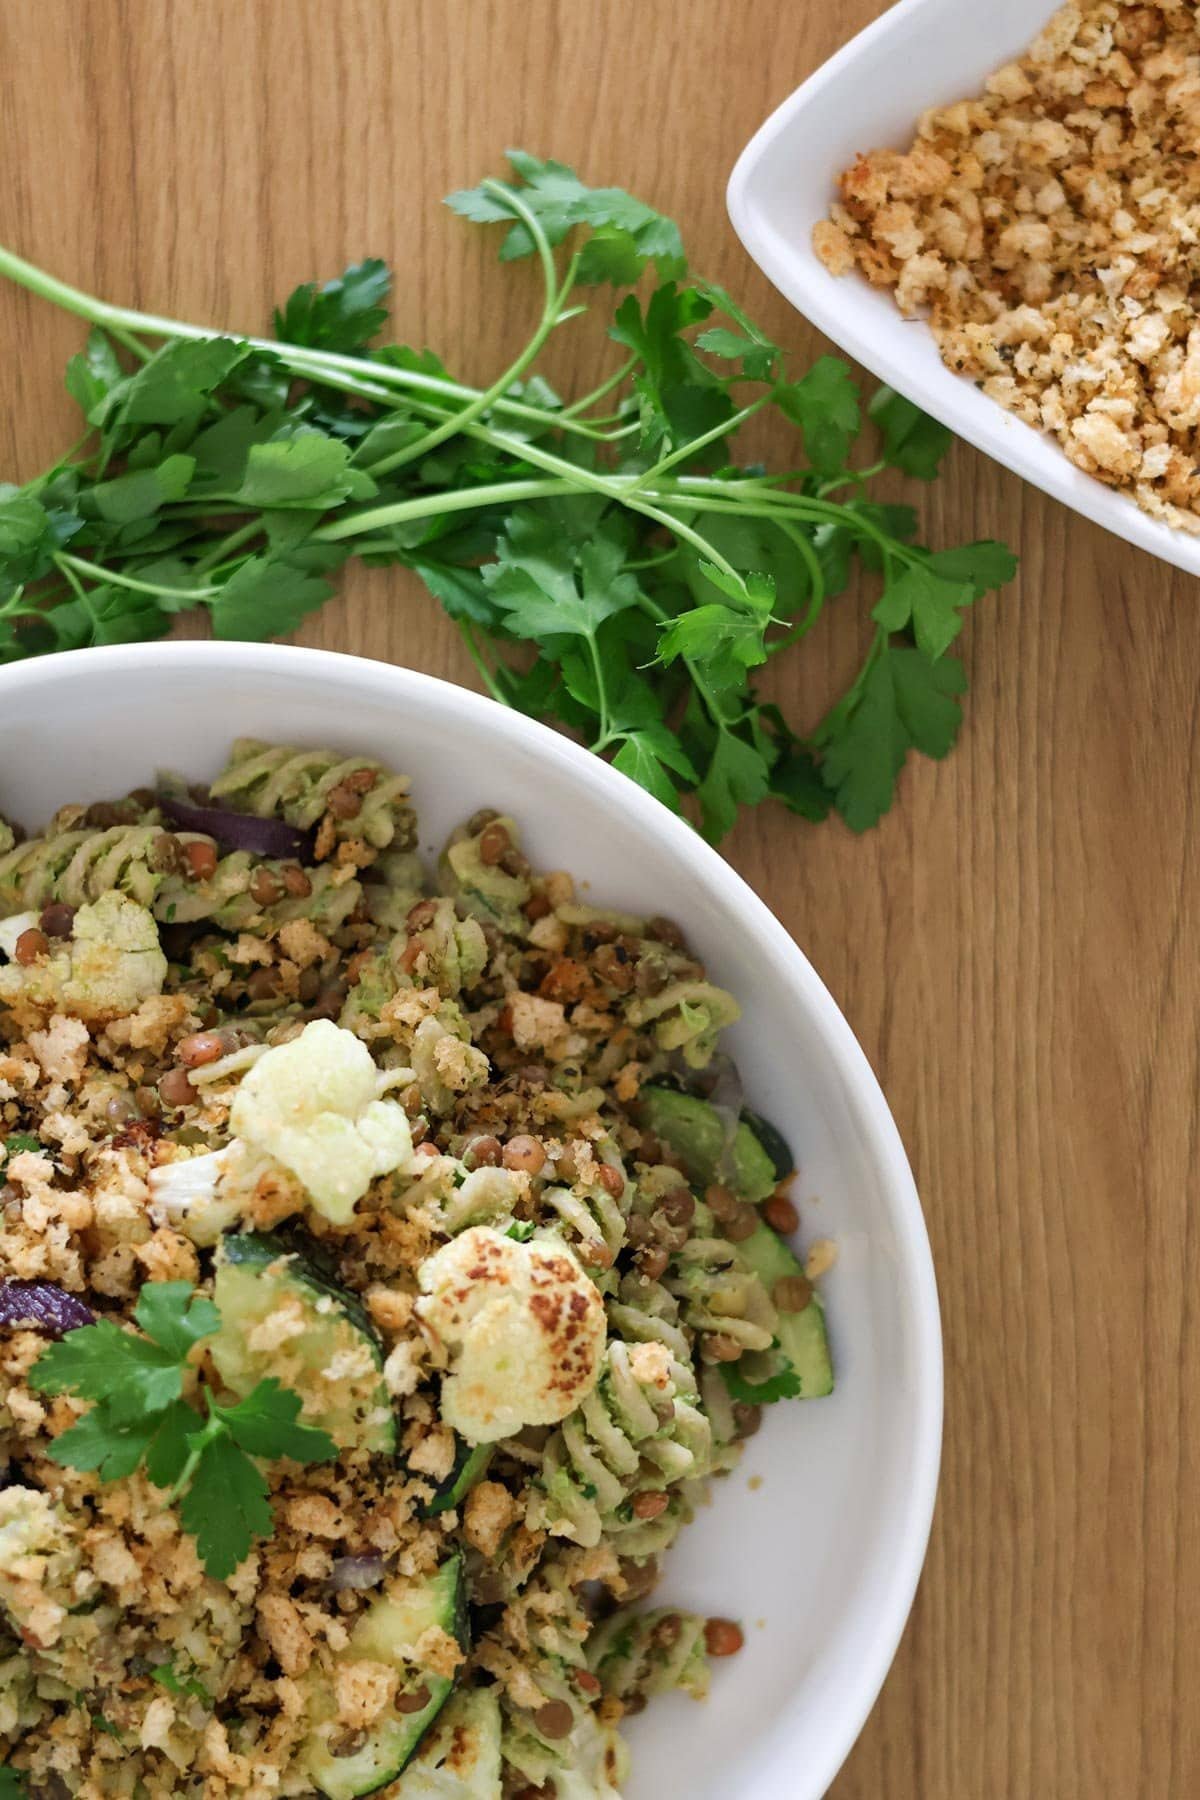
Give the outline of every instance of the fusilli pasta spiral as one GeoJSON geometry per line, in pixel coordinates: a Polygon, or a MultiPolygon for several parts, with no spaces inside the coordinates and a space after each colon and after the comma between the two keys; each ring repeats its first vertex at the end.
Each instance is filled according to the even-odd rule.
{"type": "Polygon", "coordinates": [[[278,816],[301,830],[312,826],[327,813],[334,790],[354,794],[358,808],[345,818],[332,811],[338,838],[362,838],[375,849],[409,846],[414,832],[408,778],[391,773],[374,759],[360,755],[342,756],[331,750],[272,745],[250,738],[235,740],[228,765],[211,785],[212,797],[263,817],[278,816]]]}
{"type": "Polygon", "coordinates": [[[619,1611],[597,1627],[589,1643],[589,1666],[608,1694],[624,1700],[635,1696],[645,1698],[674,1689],[682,1689],[696,1698],[703,1698],[709,1689],[709,1671],[705,1650],[705,1619],[693,1613],[661,1608],[641,1612],[619,1611]]]}
{"type": "Polygon", "coordinates": [[[633,1345],[612,1339],[597,1387],[548,1439],[528,1522],[586,1546],[595,1546],[607,1532],[622,1551],[639,1558],[657,1551],[675,1534],[669,1499],[643,1512],[631,1504],[637,1495],[662,1493],[681,1481],[701,1479],[711,1467],[712,1434],[690,1365],[676,1360],[662,1342],[633,1345]]]}

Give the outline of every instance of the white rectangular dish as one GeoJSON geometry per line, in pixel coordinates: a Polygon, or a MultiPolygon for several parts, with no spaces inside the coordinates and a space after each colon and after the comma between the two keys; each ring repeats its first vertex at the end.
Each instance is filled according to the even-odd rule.
{"type": "Polygon", "coordinates": [[[862,150],[907,144],[922,111],[978,92],[989,73],[1024,50],[1055,10],[1054,0],[902,0],[836,54],[771,115],[744,150],[729,181],[728,206],[733,225],[750,255],[791,303],[849,355],[977,448],[1102,527],[1175,566],[1200,575],[1200,538],[1170,527],[1071,464],[1051,437],[1037,432],[944,366],[931,332],[900,314],[891,296],[856,274],[834,278],[811,247],[812,227],[828,213],[838,175],[862,150]]]}

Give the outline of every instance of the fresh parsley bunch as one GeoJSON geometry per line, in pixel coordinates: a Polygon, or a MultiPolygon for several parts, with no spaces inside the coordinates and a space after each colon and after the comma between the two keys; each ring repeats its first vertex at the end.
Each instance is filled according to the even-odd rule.
{"type": "Polygon", "coordinates": [[[49,1395],[69,1393],[94,1403],[78,1422],[57,1437],[47,1454],[60,1465],[97,1472],[103,1482],[127,1478],[141,1466],[152,1483],[181,1498],[180,1517],[210,1575],[226,1580],[247,1554],[254,1540],[273,1531],[268,1485],[255,1459],[289,1458],[302,1464],[327,1461],[337,1452],[326,1432],[298,1424],[301,1398],[272,1379],[261,1381],[248,1396],[233,1406],[221,1406],[204,1388],[205,1415],[183,1396],[184,1373],[191,1350],[220,1327],[219,1309],[184,1282],[148,1283],[142,1290],[132,1316],[144,1335],[131,1334],[110,1318],[73,1331],[43,1352],[30,1374],[30,1386],[49,1395]]]}
{"type": "Polygon", "coordinates": [[[994,542],[932,552],[918,543],[912,510],[868,499],[869,478],[887,466],[930,480],[950,435],[893,392],[880,389],[868,408],[882,445],[872,468],[850,467],[863,409],[849,367],[829,356],[792,379],[782,352],[722,289],[690,273],[676,224],[617,188],[589,189],[566,166],[511,152],[513,177],[451,196],[449,205],[471,221],[505,227],[500,260],[535,258],[544,289],[540,322],[518,357],[484,391],[457,382],[433,353],[373,342],[386,323],[390,275],[381,261],[364,261],[323,287],[302,286],[275,316],[276,339],[230,337],[97,301],[0,249],[0,272],[93,322],[86,349],[69,363],[66,384],[86,416],[86,437],[61,463],[24,487],[0,487],[0,659],[161,636],[177,610],[205,606],[218,637],[259,639],[291,630],[331,594],[330,575],[349,554],[414,570],[457,624],[489,690],[500,701],[561,725],[677,811],[691,795],[705,834],[719,840],[744,806],[772,797],[810,820],[835,810],[857,830],[885,812],[909,750],[941,758],[959,732],[965,675],[951,648],[974,601],[1013,575],[1014,557],[994,542]],[[874,584],[873,633],[858,675],[817,722],[799,726],[756,698],[754,672],[804,639],[858,566],[874,584]],[[535,369],[549,335],[586,308],[587,292],[625,290],[612,309],[609,335],[622,353],[610,376],[590,393],[565,401],[535,369]],[[741,426],[771,410],[795,427],[798,467],[776,472],[738,464],[734,440],[741,426]]]}

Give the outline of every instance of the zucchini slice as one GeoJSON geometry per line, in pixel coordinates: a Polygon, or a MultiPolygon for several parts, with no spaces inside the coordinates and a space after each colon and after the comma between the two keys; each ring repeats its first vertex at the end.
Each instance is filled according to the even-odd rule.
{"type": "Polygon", "coordinates": [[[501,1800],[501,1712],[495,1688],[470,1688],[454,1694],[442,1710],[421,1747],[419,1756],[410,1764],[396,1791],[396,1800],[501,1800]]]}
{"type": "Polygon", "coordinates": [[[402,1692],[428,1691],[427,1704],[408,1714],[391,1707],[365,1732],[365,1740],[349,1754],[340,1755],[333,1698],[328,1681],[318,1675],[309,1678],[310,1735],[301,1757],[301,1771],[328,1800],[356,1800],[395,1780],[404,1771],[452,1692],[453,1678],[419,1668],[412,1659],[413,1647],[428,1628],[438,1626],[466,1648],[465,1583],[461,1558],[452,1556],[429,1580],[391,1591],[373,1602],[354,1625],[343,1659],[347,1662],[367,1660],[395,1666],[402,1674],[402,1692]]]}
{"type": "Polygon", "coordinates": [[[794,1171],[796,1166],[790,1147],[780,1131],[769,1121],[744,1106],[740,1115],[741,1123],[757,1140],[761,1148],[772,1163],[777,1184],[787,1179],[794,1171]]]}
{"type": "Polygon", "coordinates": [[[383,1350],[360,1302],[328,1278],[308,1256],[271,1233],[227,1235],[218,1247],[213,1296],[221,1314],[221,1328],[211,1341],[211,1355],[221,1378],[236,1394],[246,1395],[262,1380],[272,1375],[302,1396],[305,1423],[327,1430],[340,1449],[357,1448],[393,1455],[396,1447],[396,1421],[382,1373],[383,1350]],[[280,1333],[263,1330],[261,1347],[251,1341],[257,1329],[276,1313],[282,1313],[280,1333]]]}
{"type": "Polygon", "coordinates": [[[792,1163],[781,1135],[753,1116],[742,1115],[730,1142],[724,1121],[712,1105],[700,1097],[655,1084],[644,1089],[640,1097],[641,1120],[648,1129],[680,1157],[690,1180],[700,1188],[720,1179],[728,1179],[743,1199],[756,1204],[774,1192],[779,1180],[778,1159],[786,1158],[785,1175],[792,1163]],[[762,1138],[770,1131],[770,1148],[766,1147],[762,1138]]]}
{"type": "MultiPolygon", "coordinates": [[[[833,1391],[834,1375],[822,1302],[814,1288],[808,1305],[798,1313],[779,1312],[777,1332],[779,1348],[799,1383],[799,1398],[823,1397],[833,1391]]],[[[803,1267],[787,1243],[764,1223],[760,1222],[751,1236],[736,1248],[769,1292],[780,1279],[804,1275],[803,1267]]],[[[749,1370],[751,1359],[745,1358],[746,1369],[739,1364],[747,1390],[754,1385],[749,1370]]],[[[763,1354],[768,1361],[771,1351],[763,1354]]]]}
{"type": "MultiPolygon", "coordinates": [[[[448,1475],[435,1485],[432,1497],[419,1508],[423,1516],[434,1516],[458,1506],[473,1486],[483,1477],[495,1448],[493,1444],[470,1445],[458,1439],[454,1463],[448,1475]]],[[[418,1476],[419,1480],[428,1481],[430,1477],[418,1476]]]]}

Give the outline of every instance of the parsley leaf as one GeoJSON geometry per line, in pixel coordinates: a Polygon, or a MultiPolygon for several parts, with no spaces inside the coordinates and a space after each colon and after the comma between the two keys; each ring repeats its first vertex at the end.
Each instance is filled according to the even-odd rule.
{"type": "Polygon", "coordinates": [[[685,657],[700,665],[711,689],[720,691],[741,686],[748,670],[767,661],[765,637],[775,601],[775,587],[771,576],[753,573],[735,581],[714,565],[701,563],[701,572],[726,598],[725,602],[700,605],[679,614],[663,631],[658,650],[664,664],[685,657]]]}
{"type": "Polygon", "coordinates": [[[717,841],[732,827],[740,804],[754,805],[763,800],[770,788],[770,769],[762,751],[727,729],[718,733],[712,756],[697,790],[700,803],[704,833],[711,841],[717,841]]]}
{"type": "Polygon", "coordinates": [[[133,1317],[146,1333],[168,1354],[183,1360],[195,1345],[218,1330],[220,1325],[220,1314],[213,1301],[194,1295],[189,1283],[177,1282],[151,1282],[142,1287],[133,1317]]]}
{"type": "Polygon", "coordinates": [[[927,566],[939,577],[948,581],[966,583],[974,589],[973,597],[978,600],[989,590],[1001,586],[1016,575],[1017,559],[1007,547],[992,540],[982,540],[956,548],[929,553],[926,557],[927,566]]]}
{"type": "MultiPolygon", "coordinates": [[[[637,281],[649,262],[653,262],[663,280],[679,274],[685,265],[683,246],[675,223],[619,188],[593,189],[586,187],[568,166],[551,160],[543,160],[513,149],[508,159],[521,181],[520,196],[537,218],[551,246],[559,245],[575,226],[591,227],[593,235],[582,251],[577,279],[586,284],[609,281],[628,286],[637,281]]],[[[492,189],[481,187],[452,194],[446,203],[459,214],[480,224],[513,220],[513,209],[492,189]]],[[[508,261],[533,254],[536,245],[526,225],[519,221],[512,225],[501,247],[501,260],[508,261]]]]}
{"type": "Polygon", "coordinates": [[[129,1477],[142,1462],[154,1433],[157,1415],[121,1419],[106,1401],[91,1409],[73,1426],[58,1436],[48,1449],[48,1458],[59,1465],[99,1473],[101,1480],[108,1482],[129,1477]]]}
{"type": "Polygon", "coordinates": [[[232,497],[238,503],[254,508],[299,507],[323,511],[347,498],[366,499],[375,493],[375,485],[363,471],[350,467],[351,453],[344,442],[312,430],[249,446],[244,474],[232,497]]]}
{"type": "Polygon", "coordinates": [[[8,1160],[26,1152],[40,1153],[43,1147],[39,1139],[34,1135],[26,1133],[14,1133],[0,1144],[0,1167],[8,1160]]]}
{"type": "Polygon", "coordinates": [[[212,1415],[223,1423],[236,1444],[250,1454],[270,1458],[287,1457],[305,1464],[330,1460],[336,1453],[336,1444],[324,1430],[297,1424],[301,1408],[300,1396],[281,1386],[277,1380],[269,1378],[260,1382],[249,1395],[231,1408],[212,1403],[212,1415]]]}
{"type": "Polygon", "coordinates": [[[226,1580],[244,1559],[256,1538],[271,1535],[273,1524],[267,1482],[251,1460],[229,1436],[221,1435],[207,1443],[180,1508],[182,1526],[196,1539],[198,1553],[208,1573],[218,1580],[226,1580]]]}
{"type": "Polygon", "coordinates": [[[332,584],[319,576],[302,573],[286,557],[272,558],[257,555],[244,561],[212,601],[213,633],[219,639],[261,639],[293,630],[308,614],[320,608],[333,592],[332,584]]]}
{"type": "Polygon", "coordinates": [[[886,386],[880,386],[869,405],[869,415],[882,434],[885,461],[908,474],[927,481],[935,478],[942,458],[952,441],[952,434],[948,428],[924,414],[916,405],[886,386]]]}
{"type": "Polygon", "coordinates": [[[727,359],[741,359],[743,375],[748,379],[768,381],[773,378],[784,354],[747,315],[724,289],[713,283],[699,283],[700,290],[718,310],[732,320],[736,329],[720,326],[713,327],[696,338],[697,347],[727,359]]]}
{"type": "Polygon", "coordinates": [[[695,769],[678,739],[664,724],[657,722],[624,732],[624,740],[613,761],[613,766],[637,782],[673,811],[681,811],[679,795],[671,772],[694,784],[698,779],[695,769]]]}
{"type": "Polygon", "coordinates": [[[190,1437],[204,1425],[201,1417],[188,1402],[180,1400],[174,1403],[156,1418],[156,1428],[146,1446],[145,1463],[147,1475],[154,1485],[165,1488],[174,1486],[182,1477],[188,1461],[190,1437]]]}
{"type": "Polygon", "coordinates": [[[268,1378],[240,1401],[223,1406],[205,1389],[206,1417],[181,1396],[183,1373],[193,1348],[221,1327],[218,1308],[183,1282],[146,1284],[133,1313],[145,1336],[140,1337],[105,1319],[72,1332],[44,1351],[28,1377],[33,1388],[48,1393],[72,1392],[96,1404],[51,1444],[47,1455],[62,1466],[97,1472],[104,1482],[128,1478],[142,1465],[155,1486],[184,1489],[181,1522],[197,1537],[199,1552],[209,1572],[223,1579],[242,1560],[253,1538],[273,1529],[266,1482],[250,1458],[290,1458],[303,1464],[330,1460],[337,1447],[325,1431],[298,1423],[301,1397],[268,1378]]]}
{"type": "Polygon", "coordinates": [[[136,470],[114,479],[94,485],[83,498],[82,508],[111,523],[124,524],[155,516],[167,502],[183,500],[195,471],[195,457],[178,454],[168,457],[156,467],[136,470]]]}
{"type": "Polygon", "coordinates": [[[527,512],[514,514],[498,548],[498,560],[483,570],[484,584],[512,634],[536,639],[560,633],[590,638],[605,619],[636,602],[638,588],[632,575],[619,573],[624,560],[623,548],[612,537],[598,536],[577,548],[566,541],[552,521],[543,515],[527,512]]]}
{"type": "Polygon", "coordinates": [[[8,1767],[0,1767],[0,1800],[25,1800],[28,1790],[25,1784],[26,1780],[24,1772],[8,1767]]]}
{"type": "Polygon", "coordinates": [[[961,610],[973,602],[976,593],[969,583],[948,581],[939,577],[926,564],[910,564],[885,589],[871,616],[890,632],[897,632],[912,624],[918,646],[931,661],[941,656],[962,629],[961,610]]]}
{"type": "Polygon", "coordinates": [[[47,1453],[50,1459],[63,1466],[97,1471],[104,1482],[127,1478],[143,1462],[154,1485],[168,1487],[178,1479],[187,1461],[187,1437],[204,1423],[189,1403],[178,1399],[162,1411],[148,1412],[140,1417],[126,1417],[109,1401],[101,1401],[52,1443],[47,1453]]]}
{"type": "Polygon", "coordinates": [[[122,369],[111,340],[100,328],[94,327],[89,333],[85,351],[70,357],[66,368],[65,383],[68,392],[87,416],[103,401],[110,389],[122,379],[122,369]]]}
{"type": "Polygon", "coordinates": [[[70,1332],[43,1352],[29,1375],[30,1386],[48,1394],[70,1393],[105,1404],[107,1420],[125,1427],[148,1413],[164,1411],[181,1397],[184,1362],[192,1347],[219,1327],[219,1313],[210,1301],[193,1296],[191,1285],[185,1282],[149,1283],[142,1290],[133,1316],[146,1335],[131,1334],[109,1318],[70,1332]]]}
{"type": "Polygon", "coordinates": [[[726,1363],[721,1365],[721,1373],[731,1397],[735,1401],[757,1405],[769,1405],[784,1399],[800,1397],[802,1393],[802,1384],[790,1361],[780,1355],[777,1359],[781,1365],[777,1371],[760,1381],[751,1380],[734,1364],[726,1363]]]}
{"type": "Polygon", "coordinates": [[[90,416],[93,424],[108,424],[116,414],[123,429],[140,424],[173,425],[196,422],[206,411],[215,390],[250,353],[247,345],[228,338],[178,340],[167,344],[132,375],[113,385],[90,416]]]}
{"type": "Polygon", "coordinates": [[[171,1662],[165,1662],[150,1669],[151,1678],[176,1698],[188,1697],[194,1698],[206,1703],[211,1702],[212,1696],[207,1688],[197,1679],[193,1677],[181,1679],[171,1662]]]}
{"type": "Polygon", "coordinates": [[[957,698],[966,688],[966,678],[960,663],[948,656],[931,663],[918,649],[886,648],[872,664],[850,708],[836,712],[817,735],[823,749],[822,778],[835,793],[836,809],[851,828],[860,832],[876,822],[891,803],[897,778],[910,748],[937,759],[945,755],[955,741],[962,717],[957,698]]]}
{"type": "Polygon", "coordinates": [[[349,266],[341,276],[319,287],[309,282],[295,289],[283,308],[274,312],[275,335],[288,343],[349,354],[362,350],[387,321],[391,280],[390,271],[383,261],[374,258],[349,266]]]}
{"type": "Polygon", "coordinates": [[[775,391],[776,401],[783,413],[802,429],[807,456],[821,475],[832,475],[844,468],[850,448],[860,429],[859,392],[847,365],[836,357],[825,356],[818,359],[802,378],[794,382],[780,384],[775,391]]]}

